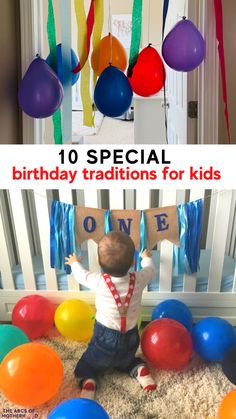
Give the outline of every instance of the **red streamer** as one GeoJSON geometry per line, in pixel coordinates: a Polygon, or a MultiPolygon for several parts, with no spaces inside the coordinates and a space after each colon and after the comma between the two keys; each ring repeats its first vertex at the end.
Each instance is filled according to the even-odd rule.
{"type": "Polygon", "coordinates": [[[91,2],[89,12],[87,18],[87,58],[81,68],[81,63],[79,63],[77,67],[72,70],[73,73],[76,74],[80,72],[85,64],[86,64],[90,51],[91,37],[93,30],[94,26],[95,16],[94,0],[91,0],[91,2]]]}
{"type": "Polygon", "coordinates": [[[223,20],[223,15],[222,0],[214,0],[215,11],[216,23],[216,37],[218,41],[218,47],[220,64],[221,68],[223,99],[225,107],[224,111],[226,122],[228,137],[228,141],[230,145],[231,142],[230,126],[229,119],[228,101],[227,88],[227,84],[226,69],[225,60],[224,43],[223,20]]]}

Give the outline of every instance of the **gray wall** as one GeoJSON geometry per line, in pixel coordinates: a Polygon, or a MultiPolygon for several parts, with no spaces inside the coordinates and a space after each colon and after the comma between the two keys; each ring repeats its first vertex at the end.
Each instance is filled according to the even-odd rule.
{"type": "Polygon", "coordinates": [[[21,124],[21,118],[19,108],[18,109],[17,97],[20,63],[20,44],[19,13],[19,0],[1,0],[0,27],[0,144],[7,144],[22,143],[21,124]]]}

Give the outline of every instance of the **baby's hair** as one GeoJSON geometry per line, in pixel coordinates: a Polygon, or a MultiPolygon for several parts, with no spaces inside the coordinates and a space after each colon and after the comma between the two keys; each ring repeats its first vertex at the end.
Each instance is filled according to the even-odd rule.
{"type": "Polygon", "coordinates": [[[112,231],[106,235],[99,241],[98,248],[98,255],[99,263],[103,271],[108,274],[115,277],[121,277],[126,275],[130,268],[132,264],[134,256],[135,248],[134,244],[131,238],[126,234],[122,232],[118,231],[112,231]]]}

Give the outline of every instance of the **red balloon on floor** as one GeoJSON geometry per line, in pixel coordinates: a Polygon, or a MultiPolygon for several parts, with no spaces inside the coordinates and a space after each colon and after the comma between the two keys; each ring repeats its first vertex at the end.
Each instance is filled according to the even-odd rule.
{"type": "Polygon", "coordinates": [[[53,325],[54,321],[55,308],[54,304],[45,298],[39,295],[31,295],[26,297],[25,297],[18,301],[13,310],[12,317],[12,324],[18,327],[25,332],[27,336],[31,339],[35,339],[46,334],[50,330],[53,325]]]}
{"type": "Polygon", "coordinates": [[[167,370],[174,369],[182,369],[189,361],[192,355],[192,342],[190,334],[184,326],[176,321],[171,319],[157,319],[159,320],[152,321],[144,330],[141,337],[141,346],[143,353],[149,362],[158,368],[167,370]]]}
{"type": "Polygon", "coordinates": [[[135,65],[132,70],[132,75],[128,75],[129,80],[131,84],[133,91],[137,94],[144,97],[152,96],[160,91],[164,85],[166,74],[163,61],[156,49],[150,46],[148,46],[141,51],[138,57],[137,63],[135,65]]]}

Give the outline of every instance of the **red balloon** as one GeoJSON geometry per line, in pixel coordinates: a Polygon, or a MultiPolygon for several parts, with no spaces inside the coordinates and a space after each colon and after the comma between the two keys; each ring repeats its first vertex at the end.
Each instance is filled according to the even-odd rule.
{"type": "Polygon", "coordinates": [[[132,70],[132,74],[129,78],[132,87],[134,92],[139,95],[146,97],[151,96],[157,93],[161,90],[164,85],[166,74],[164,64],[162,59],[156,49],[149,45],[140,52],[137,62],[132,70]]]}
{"type": "Polygon", "coordinates": [[[50,330],[53,325],[54,321],[55,307],[53,303],[52,303],[44,297],[37,295],[32,295],[23,298],[17,302],[13,310],[12,317],[12,324],[18,327],[25,332],[27,336],[31,339],[35,339],[46,334],[50,330]]]}
{"type": "Polygon", "coordinates": [[[171,370],[174,369],[182,369],[189,361],[192,355],[192,340],[190,334],[184,326],[175,320],[165,318],[152,321],[144,330],[141,337],[141,347],[144,354],[148,361],[155,366],[161,369],[171,370]]]}

